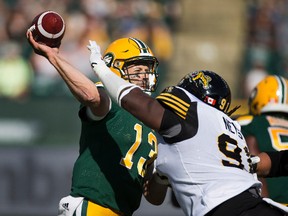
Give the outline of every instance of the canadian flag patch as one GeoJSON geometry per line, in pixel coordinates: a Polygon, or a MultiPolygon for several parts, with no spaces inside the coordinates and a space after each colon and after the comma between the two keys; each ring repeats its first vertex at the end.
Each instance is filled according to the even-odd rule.
{"type": "Polygon", "coordinates": [[[204,101],[209,104],[213,106],[216,104],[216,100],[208,96],[207,95],[204,101]]]}

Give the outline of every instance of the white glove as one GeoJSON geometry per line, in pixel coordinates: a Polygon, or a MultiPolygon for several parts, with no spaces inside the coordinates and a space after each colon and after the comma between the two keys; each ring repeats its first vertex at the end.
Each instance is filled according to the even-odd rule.
{"type": "Polygon", "coordinates": [[[90,51],[91,52],[90,57],[90,63],[93,69],[97,76],[98,76],[98,73],[101,72],[97,66],[106,65],[102,58],[101,51],[101,49],[99,45],[94,41],[89,40],[89,45],[87,45],[87,47],[90,51]]]}

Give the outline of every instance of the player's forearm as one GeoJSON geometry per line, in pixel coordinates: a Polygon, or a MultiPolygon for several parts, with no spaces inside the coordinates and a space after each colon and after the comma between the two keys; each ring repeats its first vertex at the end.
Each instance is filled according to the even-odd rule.
{"type": "Polygon", "coordinates": [[[271,161],[269,156],[264,152],[261,153],[257,155],[260,159],[260,162],[257,163],[257,166],[256,171],[258,176],[261,177],[267,177],[270,171],[271,167],[271,161]]]}
{"type": "Polygon", "coordinates": [[[82,103],[86,105],[90,103],[99,103],[99,94],[96,87],[94,83],[83,74],[70,64],[63,58],[59,55],[58,54],[56,55],[52,55],[48,56],[48,59],[52,65],[53,65],[67,85],[71,92],[76,98],[78,100],[82,103]]]}
{"type": "MultiPolygon", "coordinates": [[[[144,196],[148,202],[149,202],[154,205],[161,205],[165,199],[168,187],[168,185],[166,184],[160,183],[156,180],[154,179],[159,178],[155,172],[152,177],[153,178],[149,180],[151,181],[146,182],[146,187],[144,192],[144,196]]],[[[168,180],[167,181],[168,183],[168,180]]]]}

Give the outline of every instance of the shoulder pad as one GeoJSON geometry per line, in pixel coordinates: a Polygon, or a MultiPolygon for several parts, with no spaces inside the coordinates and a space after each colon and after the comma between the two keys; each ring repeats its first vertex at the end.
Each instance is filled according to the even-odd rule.
{"type": "Polygon", "coordinates": [[[180,89],[173,86],[172,87],[168,87],[161,93],[156,98],[157,100],[167,108],[175,113],[181,117],[184,118],[186,115],[191,104],[190,98],[187,96],[185,92],[180,89]]]}

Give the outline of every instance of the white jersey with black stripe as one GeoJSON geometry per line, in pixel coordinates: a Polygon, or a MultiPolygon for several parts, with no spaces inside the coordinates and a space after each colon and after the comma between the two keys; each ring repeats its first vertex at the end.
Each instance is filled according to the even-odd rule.
{"type": "MultiPolygon", "coordinates": [[[[168,177],[176,197],[181,207],[187,216],[202,216],[223,202],[237,195],[251,187],[261,188],[261,184],[252,173],[252,166],[250,157],[246,143],[242,134],[238,123],[222,112],[200,101],[196,98],[182,89],[177,88],[176,98],[173,90],[168,93],[174,96],[178,102],[170,106],[166,104],[168,109],[176,114],[181,118],[181,130],[185,131],[186,135],[184,134],[176,140],[174,138],[173,143],[169,141],[171,137],[165,140],[165,131],[161,131],[162,137],[158,138],[159,147],[157,160],[156,160],[158,172],[168,177]],[[194,122],[187,122],[189,117],[183,118],[178,115],[179,111],[176,104],[182,100],[187,103],[195,105],[188,107],[186,116],[194,116],[194,122]],[[185,130],[186,125],[193,128],[192,130],[185,130]],[[189,131],[194,131],[193,135],[189,136],[189,131]],[[184,99],[180,95],[184,93],[184,99]],[[182,137],[186,137],[183,141],[182,137]]],[[[164,115],[165,118],[169,118],[169,115],[164,115]]],[[[157,98],[160,102],[163,98],[157,98]]],[[[174,97],[169,96],[169,100],[174,97]]],[[[166,130],[171,134],[171,130],[166,130]]]]}

